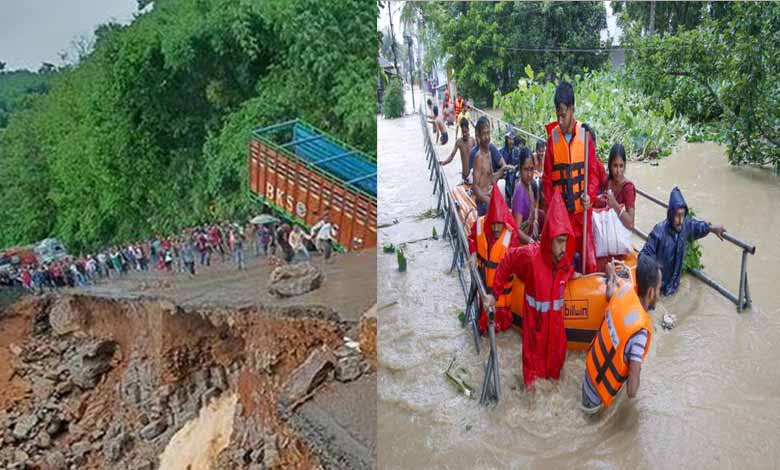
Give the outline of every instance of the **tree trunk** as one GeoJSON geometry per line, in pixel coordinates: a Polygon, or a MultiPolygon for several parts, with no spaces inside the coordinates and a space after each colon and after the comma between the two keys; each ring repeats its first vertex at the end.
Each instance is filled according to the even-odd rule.
{"type": "Polygon", "coordinates": [[[396,40],[394,34],[394,30],[392,18],[392,3],[388,3],[388,9],[390,25],[391,38],[392,42],[391,43],[393,55],[394,64],[396,71],[397,76],[401,81],[403,77],[400,73],[397,61],[396,40]]]}
{"type": "Polygon", "coordinates": [[[648,36],[652,37],[654,33],[655,19],[655,12],[656,4],[655,0],[654,0],[650,2],[650,12],[649,17],[648,36]]]}

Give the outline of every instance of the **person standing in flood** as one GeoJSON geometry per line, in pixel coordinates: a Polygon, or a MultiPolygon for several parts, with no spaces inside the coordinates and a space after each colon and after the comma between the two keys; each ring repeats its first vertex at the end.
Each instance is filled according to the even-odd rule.
{"type": "Polygon", "coordinates": [[[606,264],[608,278],[606,295],[608,303],[608,307],[600,328],[586,355],[586,369],[582,387],[582,396],[581,409],[587,414],[592,415],[611,405],[615,397],[627,381],[628,398],[634,398],[639,388],[640,382],[641,366],[648,352],[652,337],[652,319],[648,312],[653,311],[660,293],[662,280],[661,267],[651,255],[640,257],[636,270],[636,291],[629,282],[617,279],[613,263],[606,264]]]}
{"type": "Polygon", "coordinates": [[[710,233],[715,233],[717,237],[723,241],[723,234],[727,230],[721,225],[716,225],[690,217],[688,213],[688,207],[679,188],[675,186],[670,195],[666,220],[655,225],[639,255],[640,261],[644,255],[652,256],[662,265],[663,279],[661,294],[665,296],[671,295],[678,289],[682,267],[685,256],[685,241],[693,241],[704,237],[710,233]]]}
{"type": "Polygon", "coordinates": [[[574,235],[560,191],[556,190],[552,196],[542,231],[540,242],[509,250],[498,265],[492,290],[485,302],[488,307],[493,307],[509,279],[513,276],[525,284],[525,298],[522,314],[522,371],[526,388],[531,389],[537,378],[558,380],[565,360],[567,343],[563,317],[565,286],[574,274],[569,252],[566,248],[568,242],[574,235]]]}
{"type": "Polygon", "coordinates": [[[462,136],[456,140],[454,148],[447,159],[439,162],[442,166],[446,165],[453,161],[456,152],[459,152],[461,163],[461,170],[462,184],[469,184],[469,176],[470,172],[469,163],[469,154],[472,148],[476,147],[476,140],[469,134],[469,122],[465,117],[460,119],[460,128],[462,131],[462,136]]]}
{"type": "MultiPolygon", "coordinates": [[[[604,172],[597,155],[593,137],[588,132],[588,140],[586,144],[584,126],[574,118],[575,100],[573,88],[568,82],[561,82],[556,89],[554,103],[557,120],[546,126],[548,138],[546,150],[542,183],[544,200],[549,201],[555,188],[560,189],[567,211],[570,224],[574,231],[575,236],[570,239],[567,249],[572,260],[577,252],[582,257],[584,223],[584,212],[591,219],[591,204],[598,194],[600,179],[600,175],[604,172]],[[588,170],[587,193],[585,191],[585,150],[587,144],[588,170]]],[[[592,233],[592,223],[587,226],[588,231],[585,258],[585,274],[596,271],[596,254],[592,233]]],[[[575,267],[581,270],[581,262],[575,267]]]]}
{"type": "Polygon", "coordinates": [[[439,110],[438,106],[434,105],[433,108],[433,114],[434,118],[428,121],[434,126],[436,140],[442,145],[446,144],[448,140],[448,136],[447,129],[442,118],[439,114],[439,110]]]}

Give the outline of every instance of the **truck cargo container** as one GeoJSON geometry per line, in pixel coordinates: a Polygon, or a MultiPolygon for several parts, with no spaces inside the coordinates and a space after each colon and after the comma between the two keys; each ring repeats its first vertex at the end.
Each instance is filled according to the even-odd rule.
{"type": "Polygon", "coordinates": [[[255,130],[250,141],[249,156],[249,185],[252,192],[261,202],[300,224],[311,228],[327,210],[337,230],[337,244],[346,249],[358,249],[376,246],[376,221],[377,215],[376,192],[376,160],[351,146],[300,120],[294,120],[255,130]]]}

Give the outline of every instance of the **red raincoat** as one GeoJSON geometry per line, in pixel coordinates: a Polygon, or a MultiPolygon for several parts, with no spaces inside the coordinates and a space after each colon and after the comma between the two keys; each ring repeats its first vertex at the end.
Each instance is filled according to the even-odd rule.
{"type": "Polygon", "coordinates": [[[523,246],[509,251],[500,263],[496,273],[493,295],[497,296],[500,292],[495,286],[501,286],[513,274],[525,284],[525,299],[522,316],[523,366],[522,371],[526,387],[531,387],[537,378],[558,379],[566,356],[566,334],[563,320],[564,296],[565,286],[574,273],[568,249],[561,260],[554,267],[551,246],[553,238],[566,234],[573,238],[573,231],[569,222],[568,213],[560,193],[556,189],[548,207],[547,217],[542,232],[540,242],[523,246]]]}
{"type": "MultiPolygon", "coordinates": [[[[587,141],[588,157],[588,194],[591,201],[591,205],[595,203],[601,183],[604,179],[606,174],[603,165],[597,156],[593,138],[590,134],[587,141]]],[[[542,178],[542,190],[545,201],[550,201],[553,193],[552,177],[554,156],[553,151],[553,140],[551,134],[553,128],[558,126],[558,122],[554,121],[546,126],[548,136],[544,164],[544,170],[542,178]]],[[[583,234],[583,213],[574,214],[567,211],[567,216],[576,237],[570,237],[567,246],[567,255],[572,260],[575,253],[581,253],[583,244],[582,238],[583,234]]],[[[597,267],[595,245],[593,241],[592,228],[592,209],[588,209],[588,231],[586,265],[586,273],[596,272],[597,267]]],[[[582,265],[578,264],[576,268],[580,271],[582,265]]],[[[574,126],[576,130],[576,120],[574,126]]]]}
{"type": "MultiPolygon", "coordinates": [[[[468,238],[469,246],[469,253],[474,254],[477,250],[477,225],[483,218],[485,222],[484,228],[488,246],[488,253],[491,249],[496,241],[491,228],[491,224],[498,222],[503,224],[511,230],[511,235],[509,249],[521,246],[517,227],[511,212],[498,186],[494,184],[492,189],[491,198],[486,215],[479,218],[477,222],[473,224],[468,238]]],[[[510,328],[512,324],[512,319],[511,308],[507,307],[505,308],[496,308],[495,323],[496,332],[500,332],[510,328]]],[[[481,307],[479,321],[479,328],[481,332],[487,331],[488,324],[486,312],[481,307]]],[[[486,285],[486,289],[490,292],[491,288],[486,285]]]]}

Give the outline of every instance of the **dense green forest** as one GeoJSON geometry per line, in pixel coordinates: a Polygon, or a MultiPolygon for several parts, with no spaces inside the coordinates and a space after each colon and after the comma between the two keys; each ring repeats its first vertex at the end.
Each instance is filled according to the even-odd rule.
{"type": "Polygon", "coordinates": [[[0,246],[32,242],[51,235],[61,238],[73,252],[150,235],[154,231],[167,232],[201,221],[246,215],[256,209],[248,196],[246,160],[250,130],[282,120],[302,118],[369,153],[375,153],[376,2],[361,0],[269,0],[262,2],[223,0],[158,0],[151,11],[138,16],[129,26],[103,25],[97,29],[94,50],[76,65],[58,71],[46,82],[49,92],[32,94],[15,104],[0,142],[0,246]]]}
{"type": "MultiPolygon", "coordinates": [[[[24,106],[24,102],[31,95],[46,94],[49,89],[49,82],[54,75],[53,73],[36,73],[24,70],[20,70],[4,72],[0,66],[0,127],[1,130],[7,126],[9,118],[13,111],[19,107],[24,106]]],[[[5,65],[0,61],[1,66],[5,65]]]]}

